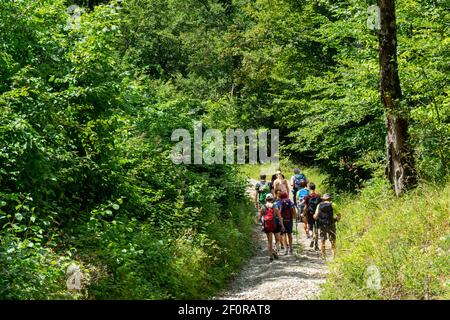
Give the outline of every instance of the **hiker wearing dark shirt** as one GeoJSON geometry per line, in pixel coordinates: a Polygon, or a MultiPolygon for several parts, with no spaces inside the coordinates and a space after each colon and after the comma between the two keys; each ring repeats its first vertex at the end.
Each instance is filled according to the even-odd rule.
{"type": "Polygon", "coordinates": [[[321,201],[320,195],[315,191],[316,187],[312,181],[309,185],[310,194],[306,195],[303,200],[302,204],[304,205],[303,214],[303,220],[305,227],[307,238],[312,238],[310,245],[311,249],[314,245],[315,250],[319,250],[318,243],[318,227],[314,220],[313,216],[316,210],[317,206],[321,201]]]}
{"type": "Polygon", "coordinates": [[[321,247],[320,247],[322,259],[326,259],[325,242],[328,238],[330,240],[332,249],[333,257],[334,258],[336,254],[336,224],[340,219],[340,214],[338,213],[336,214],[331,201],[331,197],[329,194],[325,194],[322,198],[322,202],[317,206],[316,211],[314,215],[314,219],[318,222],[321,243],[321,247]]]}

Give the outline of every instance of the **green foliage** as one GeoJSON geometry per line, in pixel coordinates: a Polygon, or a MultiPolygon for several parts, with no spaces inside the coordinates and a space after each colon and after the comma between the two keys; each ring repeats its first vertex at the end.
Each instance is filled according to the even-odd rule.
{"type": "MultiPolygon", "coordinates": [[[[281,128],[283,153],[297,162],[318,167],[305,170],[308,177],[328,190],[352,191],[381,170],[384,159],[384,114],[378,97],[377,36],[365,28],[366,1],[310,1],[276,0],[198,1],[126,0],[122,1],[6,0],[0,2],[0,272],[0,298],[115,298],[119,299],[196,298],[206,297],[225,284],[250,253],[250,227],[252,219],[245,191],[247,181],[234,166],[174,165],[170,160],[171,134],[175,128],[192,128],[193,120],[202,120],[208,128],[281,128]],[[69,293],[64,289],[67,263],[76,261],[90,278],[82,292],[69,293]],[[75,14],[67,9],[73,3],[85,6],[75,14]]],[[[400,74],[405,98],[403,102],[411,124],[410,134],[421,179],[437,181],[445,178],[449,170],[448,29],[444,1],[400,0],[398,4],[400,74]]],[[[292,171],[292,165],[287,161],[280,163],[285,172],[292,171]]],[[[254,178],[254,168],[247,168],[254,178]]]]}
{"type": "Polygon", "coordinates": [[[448,299],[449,295],[448,279],[449,273],[450,228],[449,230],[450,185],[440,188],[434,185],[425,185],[399,199],[394,199],[387,183],[378,178],[369,182],[366,188],[357,196],[347,196],[339,199],[337,206],[342,215],[342,220],[338,223],[337,258],[329,264],[330,273],[322,295],[324,299],[448,299]],[[368,266],[377,266],[381,277],[379,290],[367,286],[369,275],[368,266]]]}
{"type": "MultiPolygon", "coordinates": [[[[298,162],[318,166],[329,175],[329,183],[343,189],[357,189],[385,164],[385,139],[384,112],[378,93],[379,72],[377,34],[366,27],[368,1],[314,1],[308,2],[284,0],[274,1],[260,0],[250,2],[242,6],[243,20],[248,21],[244,30],[239,33],[239,50],[242,62],[234,76],[240,90],[235,108],[242,114],[236,121],[243,126],[279,127],[281,131],[282,147],[283,152],[298,162]]],[[[399,0],[397,4],[399,60],[399,69],[404,98],[402,111],[410,121],[410,142],[414,148],[419,175],[424,179],[438,181],[448,174],[449,141],[448,98],[448,26],[445,22],[448,15],[443,1],[429,1],[399,0]]]]}
{"type": "MultiPolygon", "coordinates": [[[[0,74],[2,78],[0,89],[0,215],[1,259],[0,280],[2,287],[0,298],[19,299],[81,298],[124,299],[203,298],[222,287],[250,253],[250,227],[253,222],[245,192],[246,182],[232,166],[178,166],[170,162],[171,134],[174,129],[192,127],[192,121],[202,116],[201,103],[197,95],[189,93],[189,78],[183,70],[194,67],[194,61],[184,64],[184,55],[204,55],[193,48],[201,46],[201,33],[185,19],[185,5],[200,9],[198,3],[173,2],[173,6],[160,1],[154,20],[141,17],[152,11],[157,0],[147,7],[136,1],[97,6],[91,11],[82,10],[79,17],[69,15],[64,1],[25,1],[5,1],[0,4],[1,21],[0,74]],[[77,263],[83,265],[87,279],[82,293],[68,293],[65,285],[69,251],[77,263]],[[170,57],[181,44],[185,43],[182,54],[170,57]],[[165,80],[177,77],[186,77],[175,85],[165,80]],[[159,26],[159,16],[166,16],[168,23],[159,26]]],[[[223,8],[217,3],[196,17],[208,26],[220,29],[211,15],[211,10],[219,15],[223,8]]],[[[214,66],[210,56],[195,69],[200,73],[207,64],[214,66]]]]}
{"type": "Polygon", "coordinates": [[[70,251],[62,255],[61,253],[57,254],[54,250],[40,244],[33,239],[27,239],[23,241],[10,235],[3,235],[0,244],[0,298],[5,299],[76,299],[81,296],[78,294],[67,292],[65,271],[71,262],[70,251]]]}

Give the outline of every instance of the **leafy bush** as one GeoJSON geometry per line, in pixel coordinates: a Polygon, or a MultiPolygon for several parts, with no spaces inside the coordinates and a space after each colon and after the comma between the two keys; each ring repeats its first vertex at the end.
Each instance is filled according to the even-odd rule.
{"type": "MultiPolygon", "coordinates": [[[[233,273],[251,252],[250,239],[252,218],[245,191],[247,181],[231,166],[186,166],[173,164],[169,157],[172,147],[171,134],[174,129],[192,127],[192,121],[202,119],[201,100],[167,81],[176,72],[186,68],[181,60],[185,53],[165,61],[180,42],[176,39],[171,46],[161,47],[159,42],[172,43],[173,36],[159,30],[149,34],[145,30],[158,27],[139,17],[153,10],[152,5],[143,9],[138,1],[116,2],[81,11],[79,18],[69,16],[65,1],[37,1],[26,0],[17,2],[1,1],[0,6],[0,38],[7,44],[0,49],[0,233],[1,241],[0,298],[19,299],[81,298],[96,299],[153,299],[205,297],[224,285],[233,273]],[[65,287],[67,263],[72,260],[83,266],[86,280],[83,292],[69,293],[65,287]],[[162,58],[149,68],[143,66],[154,49],[161,49],[162,58]],[[135,27],[142,24],[143,30],[135,27]]],[[[173,12],[182,13],[183,3],[178,1],[173,8],[160,1],[161,13],[171,18],[173,12]]],[[[169,24],[184,24],[175,15],[169,24]]],[[[194,33],[197,29],[188,25],[181,27],[194,33]]],[[[203,7],[202,20],[209,17],[203,7]]],[[[194,0],[189,6],[199,7],[194,0]]],[[[216,6],[217,14],[223,9],[216,6]]]]}
{"type": "Polygon", "coordinates": [[[40,244],[29,240],[22,240],[10,235],[3,235],[0,245],[0,298],[5,299],[76,299],[82,297],[82,293],[76,293],[67,291],[66,282],[66,273],[67,267],[74,261],[70,256],[70,252],[63,254],[40,244]]]}

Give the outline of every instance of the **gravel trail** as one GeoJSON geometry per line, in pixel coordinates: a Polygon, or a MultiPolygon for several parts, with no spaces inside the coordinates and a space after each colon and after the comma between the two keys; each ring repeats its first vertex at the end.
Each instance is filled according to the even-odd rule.
{"type": "MultiPolygon", "coordinates": [[[[293,254],[287,255],[280,254],[278,259],[269,264],[269,258],[267,252],[267,239],[265,234],[261,230],[260,226],[255,224],[254,233],[257,243],[257,249],[255,254],[232,282],[230,286],[215,299],[248,300],[296,300],[315,299],[320,292],[320,285],[324,283],[327,270],[324,262],[320,257],[319,252],[309,247],[310,241],[306,236],[302,224],[297,225],[298,235],[295,234],[296,227],[294,225],[293,244],[293,254]]],[[[248,191],[251,196],[255,194],[250,186],[248,191]]],[[[329,244],[327,242],[327,251],[330,252],[329,244]]],[[[256,183],[256,180],[250,180],[252,184],[256,183]]]]}

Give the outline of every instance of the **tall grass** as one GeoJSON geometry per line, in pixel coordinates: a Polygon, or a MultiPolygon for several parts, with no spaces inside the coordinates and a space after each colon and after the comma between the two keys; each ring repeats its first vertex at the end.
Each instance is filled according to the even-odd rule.
{"type": "Polygon", "coordinates": [[[400,198],[395,198],[387,182],[383,179],[375,179],[357,196],[342,196],[336,201],[337,209],[342,213],[342,219],[337,228],[337,241],[338,253],[337,258],[328,265],[330,272],[321,298],[326,299],[449,299],[450,275],[450,182],[443,188],[431,185],[424,185],[400,198]],[[379,273],[379,285],[374,285],[374,276],[379,273]]]}

